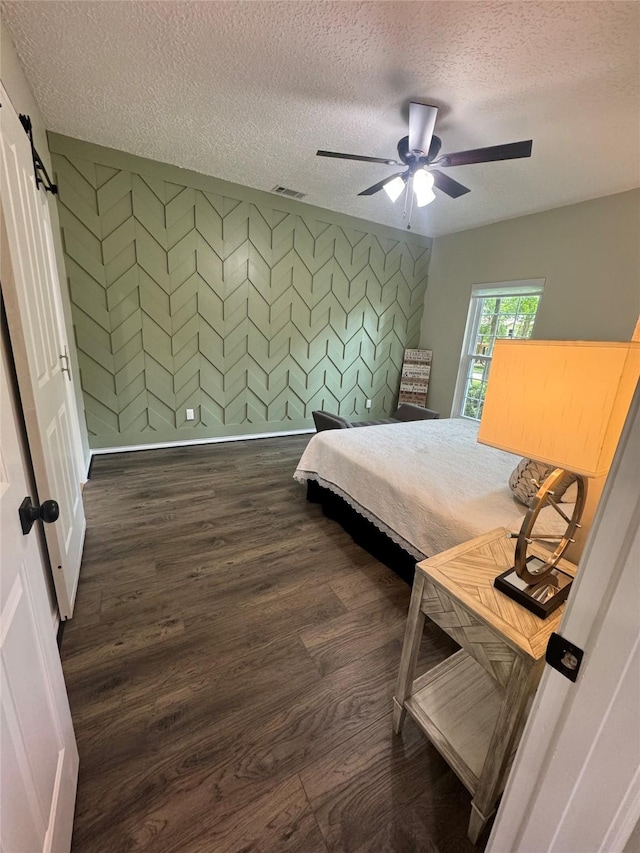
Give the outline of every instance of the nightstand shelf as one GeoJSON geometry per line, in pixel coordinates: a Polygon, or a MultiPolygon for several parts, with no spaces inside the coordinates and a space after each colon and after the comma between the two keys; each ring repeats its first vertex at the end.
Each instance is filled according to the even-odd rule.
{"type": "Polygon", "coordinates": [[[405,702],[405,708],[409,714],[428,735],[434,745],[452,767],[470,793],[475,793],[504,696],[504,690],[498,687],[479,664],[462,649],[414,681],[409,698],[405,702]]]}
{"type": "MultiPolygon", "coordinates": [[[[500,528],[417,564],[394,703],[394,730],[399,733],[407,713],[426,734],[473,796],[468,836],[475,844],[493,813],[504,786],[526,718],[529,701],[540,679],[547,641],[562,619],[564,605],[543,621],[493,587],[494,578],[513,564],[515,544],[505,529],[500,528]],[[426,616],[448,633],[463,648],[428,672],[416,677],[416,665],[426,616]]],[[[558,566],[573,576],[576,567],[562,559],[558,566]]],[[[529,550],[542,556],[545,552],[534,545],[529,550]]]]}

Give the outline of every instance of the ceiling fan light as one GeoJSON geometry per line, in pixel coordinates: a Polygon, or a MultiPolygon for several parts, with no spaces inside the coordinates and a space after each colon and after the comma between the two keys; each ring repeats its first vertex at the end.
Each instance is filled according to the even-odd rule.
{"type": "Polygon", "coordinates": [[[434,179],[432,174],[422,169],[418,169],[413,176],[413,189],[415,194],[416,204],[419,207],[425,206],[435,199],[435,195],[433,191],[434,179]]]}
{"type": "Polygon", "coordinates": [[[402,177],[398,176],[391,181],[385,184],[383,188],[387,195],[388,195],[392,202],[395,202],[403,192],[405,186],[405,182],[402,177]]]}

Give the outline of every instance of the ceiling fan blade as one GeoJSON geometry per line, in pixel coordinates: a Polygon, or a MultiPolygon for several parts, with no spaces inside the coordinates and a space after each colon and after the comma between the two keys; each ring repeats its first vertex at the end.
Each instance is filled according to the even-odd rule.
{"type": "Polygon", "coordinates": [[[397,161],[392,159],[388,159],[335,152],[319,150],[315,153],[319,156],[351,160],[376,163],[388,165],[402,165],[397,161]]]}
{"type": "Polygon", "coordinates": [[[377,183],[369,187],[357,195],[362,196],[369,196],[374,194],[383,189],[385,185],[393,180],[398,177],[403,177],[405,173],[404,172],[401,172],[391,175],[377,183]]]}
{"type": "Polygon", "coordinates": [[[434,185],[439,189],[448,195],[453,198],[457,198],[471,191],[462,184],[451,178],[447,175],[435,169],[431,169],[430,171],[434,179],[434,185]]]}
{"type": "Polygon", "coordinates": [[[530,157],[532,150],[532,140],[528,140],[506,144],[447,154],[435,162],[442,167],[458,166],[504,160],[530,157]]]}
{"type": "Polygon", "coordinates": [[[408,146],[411,152],[417,150],[422,152],[426,155],[429,151],[434,130],[438,109],[437,107],[415,102],[411,102],[409,106],[409,129],[408,146]]]}

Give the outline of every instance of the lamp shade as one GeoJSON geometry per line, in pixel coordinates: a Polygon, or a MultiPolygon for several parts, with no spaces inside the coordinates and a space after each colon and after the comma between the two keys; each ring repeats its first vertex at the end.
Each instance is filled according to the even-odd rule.
{"type": "Polygon", "coordinates": [[[640,373],[640,343],[504,340],[495,343],[478,438],[480,442],[589,477],[600,477],[608,472],[640,373]]]}

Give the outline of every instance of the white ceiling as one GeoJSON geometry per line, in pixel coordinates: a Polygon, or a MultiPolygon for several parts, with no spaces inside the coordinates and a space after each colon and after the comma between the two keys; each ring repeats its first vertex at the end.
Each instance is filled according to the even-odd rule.
{"type": "Polygon", "coordinates": [[[317,158],[316,148],[395,158],[397,140],[407,133],[408,101],[417,100],[440,106],[436,132],[443,140],[442,153],[534,138],[532,159],[451,168],[447,173],[473,190],[455,201],[440,193],[431,205],[413,214],[412,230],[435,236],[640,186],[640,3],[634,2],[320,2],[233,2],[92,2],[27,2],[3,3],[3,14],[49,129],[263,190],[279,184],[307,193],[307,203],[403,228],[401,201],[394,206],[384,194],[359,198],[356,193],[398,169],[381,165],[317,158]]]}

